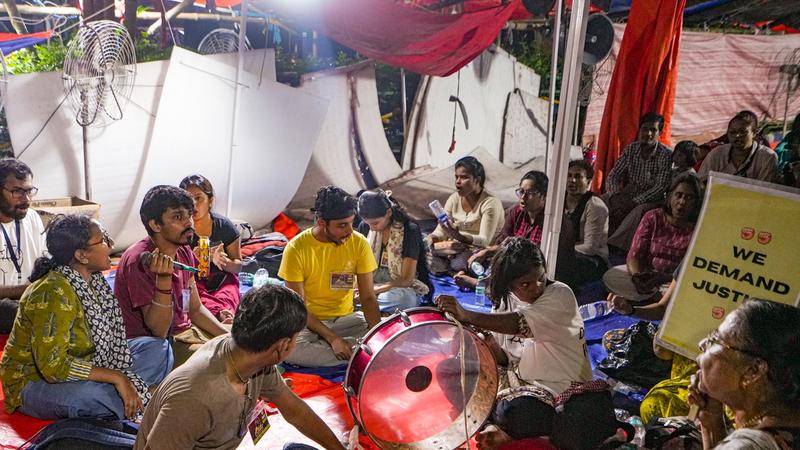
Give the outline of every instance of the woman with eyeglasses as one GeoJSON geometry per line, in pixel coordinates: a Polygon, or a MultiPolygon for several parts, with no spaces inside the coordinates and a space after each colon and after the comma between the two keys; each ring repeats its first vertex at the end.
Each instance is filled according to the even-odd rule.
{"type": "MultiPolygon", "coordinates": [[[[475,261],[485,265],[499,249],[503,242],[510,237],[517,237],[527,239],[539,247],[541,242],[544,219],[544,210],[549,181],[547,175],[539,171],[528,171],[521,179],[519,185],[515,192],[519,200],[518,204],[509,208],[506,212],[504,225],[493,244],[474,253],[468,260],[468,267],[475,261]]],[[[574,236],[569,218],[563,217],[562,222],[558,253],[558,264],[556,268],[556,279],[572,285],[572,275],[575,265],[574,236]]],[[[477,280],[462,272],[453,277],[459,286],[468,287],[476,285],[477,280]]]]}
{"type": "MultiPolygon", "coordinates": [[[[458,320],[487,331],[486,339],[501,370],[500,389],[536,386],[555,396],[570,388],[573,384],[591,380],[591,369],[586,350],[583,323],[574,294],[567,285],[547,278],[545,258],[538,246],[528,238],[510,237],[499,249],[492,261],[493,271],[488,280],[488,292],[492,302],[492,314],[467,311],[452,296],[441,296],[436,299],[438,307],[458,320]]],[[[530,430],[541,428],[543,424],[519,423],[520,429],[500,429],[505,433],[518,439],[532,437],[530,430]]]]}
{"type": "Polygon", "coordinates": [[[504,225],[503,207],[501,201],[487,192],[484,187],[486,177],[483,165],[475,157],[467,156],[457,161],[455,168],[455,191],[447,200],[444,207],[449,219],[446,223],[439,223],[437,227],[428,237],[433,256],[430,267],[434,273],[456,272],[465,269],[467,260],[475,248],[482,248],[491,244],[496,234],[504,225]]]}
{"type": "Polygon", "coordinates": [[[765,300],[751,299],[730,313],[715,331],[700,343],[702,353],[697,357],[698,373],[691,378],[689,402],[699,407],[699,420],[705,449],[790,449],[800,447],[800,308],[765,300]],[[724,405],[734,412],[736,431],[731,432],[724,413],[724,405]]]}
{"type": "Polygon", "coordinates": [[[110,255],[113,242],[98,222],[86,216],[56,216],[47,227],[46,246],[50,256],[37,259],[30,280],[31,284],[21,298],[19,311],[0,364],[0,376],[2,380],[6,409],[9,413],[18,410],[25,414],[42,419],[55,419],[71,417],[120,419],[137,417],[150,398],[149,387],[161,381],[166,374],[163,369],[156,373],[135,372],[134,365],[137,359],[147,365],[147,355],[132,355],[127,343],[122,313],[109,285],[101,272],[110,268],[110,255]]]}
{"type": "Polygon", "coordinates": [[[212,211],[215,197],[213,187],[208,179],[201,175],[195,174],[186,177],[180,182],[179,187],[186,190],[194,200],[195,210],[193,217],[195,232],[192,239],[192,247],[197,248],[200,236],[209,237],[209,247],[210,265],[208,279],[196,279],[200,300],[207,309],[224,324],[231,324],[241,298],[238,274],[242,267],[241,254],[241,239],[239,230],[230,219],[212,211]]]}

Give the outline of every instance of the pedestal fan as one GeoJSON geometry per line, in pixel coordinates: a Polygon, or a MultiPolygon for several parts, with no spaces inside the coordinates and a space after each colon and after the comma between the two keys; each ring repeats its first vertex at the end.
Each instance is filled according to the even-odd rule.
{"type": "Polygon", "coordinates": [[[84,23],[68,46],[64,64],[63,79],[64,87],[78,123],[82,127],[84,162],[85,194],[88,200],[92,199],[89,150],[88,127],[92,125],[104,125],[111,121],[120,120],[123,116],[123,111],[132,90],[136,74],[136,61],[134,45],[126,29],[117,22],[102,20],[84,23]]]}

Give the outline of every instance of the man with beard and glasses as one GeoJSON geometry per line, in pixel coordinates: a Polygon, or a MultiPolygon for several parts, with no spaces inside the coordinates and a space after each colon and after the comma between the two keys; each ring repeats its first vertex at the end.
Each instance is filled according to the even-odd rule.
{"type": "Polygon", "coordinates": [[[3,236],[0,240],[0,275],[3,279],[0,283],[0,333],[7,334],[11,332],[19,304],[18,300],[30,283],[28,278],[31,274],[35,260],[43,255],[45,250],[45,242],[44,227],[39,216],[35,211],[29,214],[30,200],[38,190],[32,183],[32,170],[24,163],[12,158],[0,160],[0,182],[2,182],[2,191],[0,195],[0,220],[3,236]]]}
{"type": "Polygon", "coordinates": [[[188,192],[177,187],[165,185],[152,187],[146,194],[140,208],[140,218],[149,236],[129,247],[122,257],[117,270],[114,292],[122,310],[129,346],[134,354],[148,355],[144,361],[134,361],[134,367],[147,367],[149,372],[154,367],[163,368],[166,374],[172,369],[173,360],[176,367],[184,362],[205,342],[228,331],[201,303],[192,272],[173,269],[173,261],[195,267],[198,261],[189,244],[194,234],[192,216],[195,204],[188,192]],[[151,254],[149,260],[141,256],[145,251],[151,254]],[[172,346],[167,338],[172,336],[172,346]],[[144,352],[139,347],[147,347],[144,352]]]}
{"type": "Polygon", "coordinates": [[[356,199],[338,187],[326,185],[317,192],[314,209],[316,222],[313,227],[295,236],[284,250],[279,276],[285,280],[287,286],[302,296],[309,311],[307,327],[298,335],[296,349],[286,358],[286,362],[307,367],[319,367],[343,364],[350,358],[355,341],[381,320],[377,300],[374,291],[372,274],[377,265],[368,241],[363,235],[353,232],[352,225],[356,211],[356,199]],[[362,311],[354,311],[354,288],[357,282],[362,311]]]}

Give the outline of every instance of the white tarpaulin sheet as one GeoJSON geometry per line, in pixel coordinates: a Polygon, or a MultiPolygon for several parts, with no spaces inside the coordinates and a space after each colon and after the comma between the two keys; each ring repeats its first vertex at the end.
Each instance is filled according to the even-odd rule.
{"type": "MultiPolygon", "coordinates": [[[[786,96],[786,82],[779,72],[780,66],[788,63],[787,59],[793,51],[800,49],[800,35],[749,35],[691,32],[684,32],[681,38],[676,98],[670,127],[674,136],[691,136],[713,131],[720,132],[726,130],[729,119],[742,110],[751,110],[761,118],[783,119],[786,96]]],[[[606,100],[606,95],[613,70],[613,64],[608,64],[596,80],[586,118],[584,136],[598,135],[606,100]]],[[[800,91],[796,91],[790,97],[788,112],[791,120],[800,110],[800,91]]],[[[615,25],[615,43],[611,53],[615,56],[618,52],[625,26],[615,25]]],[[[800,60],[795,60],[793,64],[800,64],[800,60]]]]}
{"type": "MultiPolygon", "coordinates": [[[[294,215],[303,215],[312,206],[317,189],[324,185],[335,185],[352,194],[367,188],[357,161],[356,138],[375,181],[379,184],[398,176],[401,170],[390,149],[381,122],[375,80],[374,63],[366,62],[347,67],[304,75],[300,91],[330,100],[330,108],[301,185],[289,206],[294,215]],[[355,102],[355,118],[351,109],[351,100],[355,102]]],[[[301,129],[306,125],[301,121],[296,126],[301,129]]]]}
{"type": "MultiPolygon", "coordinates": [[[[246,220],[257,226],[265,225],[287,206],[301,181],[328,109],[328,101],[282,84],[264,80],[259,84],[259,76],[245,72],[242,82],[233,158],[233,203],[230,217],[246,220]]],[[[216,208],[225,211],[227,194],[229,151],[231,144],[231,126],[236,68],[175,47],[165,82],[146,166],[137,191],[141,197],[149,187],[158,184],[177,184],[183,176],[197,172],[209,178],[215,184],[216,208]]]]}
{"type": "MultiPolygon", "coordinates": [[[[145,235],[137,212],[144,193],[155,184],[176,184],[188,173],[199,172],[210,178],[215,187],[217,210],[225,210],[236,60],[229,55],[202,56],[175,47],[171,61],[138,64],[136,82],[123,119],[101,128],[90,128],[89,134],[94,201],[101,204],[101,219],[122,247],[131,244],[145,235]]],[[[262,51],[252,51],[247,54],[246,66],[256,73],[244,75],[234,160],[234,202],[231,217],[249,221],[257,226],[264,225],[286,206],[301,180],[327,110],[327,101],[274,82],[274,59],[269,51],[261,74],[262,51]],[[284,158],[290,151],[294,158],[284,158]]],[[[83,153],[80,128],[66,103],[58,107],[64,96],[60,73],[38,73],[11,77],[6,113],[13,145],[18,156],[32,167],[41,198],[83,195],[83,153]]]]}
{"type": "MultiPolygon", "coordinates": [[[[6,106],[6,116],[13,147],[17,157],[29,165],[34,173],[34,184],[40,188],[38,198],[49,198],[69,196],[84,196],[82,132],[68,103],[61,103],[65,96],[60,72],[50,72],[10,76],[6,106]]],[[[144,150],[148,145],[158,107],[158,102],[169,61],[138,64],[136,82],[122,120],[108,123],[106,127],[89,127],[89,145],[94,201],[101,204],[101,221],[115,237],[121,236],[128,211],[138,211],[137,192],[132,189],[144,168],[144,150]]],[[[143,231],[140,223],[134,233],[140,237],[143,231]]]]}
{"type": "MultiPolygon", "coordinates": [[[[447,167],[480,146],[496,159],[500,159],[503,142],[505,119],[509,97],[517,88],[526,94],[525,98],[535,97],[539,90],[540,77],[503,50],[492,47],[458,72],[447,77],[426,77],[425,83],[421,84],[409,121],[408,138],[405,143],[404,150],[403,169],[410,169],[428,164],[434,167],[447,167]],[[448,153],[451,142],[455,103],[448,101],[451,95],[460,98],[465,107],[469,124],[468,130],[460,112],[456,113],[455,151],[448,153]]],[[[546,116],[538,120],[540,128],[526,115],[522,118],[512,118],[510,122],[514,127],[525,126],[529,131],[519,132],[507,128],[506,138],[545,132],[546,116]]],[[[544,154],[544,146],[537,148],[529,141],[527,151],[529,160],[539,153],[544,154]]],[[[519,153],[524,143],[510,144],[505,145],[509,152],[519,153]]],[[[512,108],[511,113],[525,113],[524,109],[512,108]]],[[[518,160],[526,159],[519,154],[513,157],[518,160]]],[[[538,106],[530,105],[532,111],[538,110],[538,106]]]]}

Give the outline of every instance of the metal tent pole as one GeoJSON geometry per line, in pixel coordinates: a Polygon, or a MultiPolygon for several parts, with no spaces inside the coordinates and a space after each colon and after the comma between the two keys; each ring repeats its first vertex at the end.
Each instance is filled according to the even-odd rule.
{"type": "Polygon", "coordinates": [[[553,42],[552,44],[551,67],[549,89],[548,113],[546,129],[545,170],[547,172],[552,164],[551,145],[553,138],[553,124],[555,101],[556,82],[558,70],[558,60],[561,20],[563,5],[563,0],[557,0],[555,7],[554,29],[551,34],[553,42]]]}
{"type": "Polygon", "coordinates": [[[244,70],[244,53],[246,49],[246,35],[249,0],[242,0],[241,7],[241,15],[243,20],[240,21],[238,56],[236,76],[236,80],[234,88],[233,111],[232,117],[231,136],[228,161],[227,199],[225,209],[227,217],[232,217],[233,184],[233,169],[236,143],[236,137],[238,125],[239,107],[239,99],[241,87],[241,80],[244,70]]]}
{"type": "Polygon", "coordinates": [[[572,4],[572,13],[566,41],[566,49],[561,87],[560,103],[554,135],[555,139],[554,144],[553,164],[547,170],[551,188],[548,190],[544,220],[542,246],[546,258],[549,276],[554,278],[557,261],[558,247],[566,187],[565,183],[569,159],[573,127],[577,126],[575,112],[578,105],[582,61],[589,7],[589,0],[574,0],[572,4]]]}

